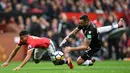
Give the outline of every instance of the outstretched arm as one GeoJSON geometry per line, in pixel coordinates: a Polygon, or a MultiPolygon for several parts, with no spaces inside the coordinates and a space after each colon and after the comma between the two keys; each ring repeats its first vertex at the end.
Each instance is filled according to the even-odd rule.
{"type": "Polygon", "coordinates": [[[77,28],[79,27],[77,27],[71,32],[70,33],[70,34],[65,37],[61,43],[60,45],[61,47],[72,34],[75,34],[81,30],[77,28]]]}
{"type": "Polygon", "coordinates": [[[14,57],[20,48],[20,47],[22,47],[17,45],[16,47],[11,53],[9,57],[6,62],[5,62],[0,66],[4,67],[8,66],[8,64],[14,57]]]}
{"type": "Polygon", "coordinates": [[[72,47],[68,48],[70,49],[66,48],[68,51],[67,52],[73,51],[84,50],[88,50],[89,48],[89,46],[91,42],[91,40],[86,40],[81,46],[76,47],[72,47]]]}
{"type": "Polygon", "coordinates": [[[33,50],[34,49],[31,49],[27,51],[27,55],[23,61],[19,66],[12,70],[19,70],[28,62],[31,57],[33,50]]]}
{"type": "Polygon", "coordinates": [[[70,34],[65,37],[67,37],[72,36],[70,35],[75,34],[81,30],[77,28],[79,27],[76,27],[70,34]]]}
{"type": "Polygon", "coordinates": [[[68,57],[68,53],[72,51],[84,50],[88,50],[89,48],[89,46],[91,42],[91,40],[86,40],[81,46],[75,47],[66,47],[64,50],[65,57],[68,57]]]}

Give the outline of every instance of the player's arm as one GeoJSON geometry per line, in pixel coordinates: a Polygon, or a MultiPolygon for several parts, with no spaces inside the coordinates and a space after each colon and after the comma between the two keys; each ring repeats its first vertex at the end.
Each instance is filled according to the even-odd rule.
{"type": "Polygon", "coordinates": [[[70,36],[75,34],[81,30],[77,28],[79,27],[77,27],[65,37],[61,43],[60,46],[62,46],[70,36]]]}
{"type": "Polygon", "coordinates": [[[89,48],[90,42],[91,44],[91,39],[87,40],[80,46],[76,47],[67,47],[65,48],[65,52],[68,52],[81,50],[88,50],[89,48]]]}
{"type": "Polygon", "coordinates": [[[31,57],[33,50],[34,49],[31,49],[27,51],[27,55],[23,61],[19,66],[14,69],[15,70],[19,70],[28,62],[31,57]]]}
{"type": "Polygon", "coordinates": [[[1,65],[2,67],[6,67],[8,64],[14,57],[17,53],[21,46],[17,45],[16,47],[11,53],[9,57],[6,62],[1,65]]]}
{"type": "Polygon", "coordinates": [[[81,30],[77,28],[79,27],[77,27],[71,32],[69,32],[71,33],[64,38],[68,38],[67,37],[69,38],[69,36],[74,35],[81,30]]]}

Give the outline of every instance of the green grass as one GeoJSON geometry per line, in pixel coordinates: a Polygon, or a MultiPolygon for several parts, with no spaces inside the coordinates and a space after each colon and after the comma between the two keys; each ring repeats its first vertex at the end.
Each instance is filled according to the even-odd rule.
{"type": "MultiPolygon", "coordinates": [[[[12,71],[12,69],[16,67],[21,63],[19,62],[11,62],[8,67],[5,68],[1,67],[0,68],[0,73],[130,73],[130,62],[126,61],[96,61],[94,65],[90,67],[86,66],[80,66],[76,65],[76,62],[74,62],[75,68],[73,70],[69,69],[67,65],[63,65],[57,66],[53,65],[50,61],[47,62],[45,61],[42,62],[38,64],[33,63],[35,62],[29,62],[19,71],[12,71]]],[[[2,64],[1,62],[0,64],[2,64]]]]}

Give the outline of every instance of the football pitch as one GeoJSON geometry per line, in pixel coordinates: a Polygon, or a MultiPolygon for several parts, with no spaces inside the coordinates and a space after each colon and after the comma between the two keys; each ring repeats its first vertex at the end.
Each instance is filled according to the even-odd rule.
{"type": "MultiPolygon", "coordinates": [[[[63,65],[57,66],[53,65],[51,61],[42,61],[41,63],[37,64],[36,64],[33,62],[28,62],[21,70],[17,71],[12,71],[12,69],[18,66],[21,62],[11,62],[8,67],[5,68],[1,67],[0,68],[0,73],[130,73],[130,61],[96,61],[94,65],[92,66],[80,66],[76,65],[76,62],[73,62],[75,66],[75,68],[73,69],[69,69],[67,65],[63,65]]],[[[3,63],[1,62],[0,62],[1,65],[3,63]]]]}

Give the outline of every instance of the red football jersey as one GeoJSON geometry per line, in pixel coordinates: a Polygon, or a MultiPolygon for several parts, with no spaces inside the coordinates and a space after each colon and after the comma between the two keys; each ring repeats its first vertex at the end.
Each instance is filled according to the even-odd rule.
{"type": "Polygon", "coordinates": [[[35,48],[48,48],[48,47],[50,44],[50,39],[43,37],[30,36],[29,35],[26,43],[22,43],[21,40],[19,44],[18,43],[19,46],[24,45],[28,45],[28,49],[35,48]]]}

